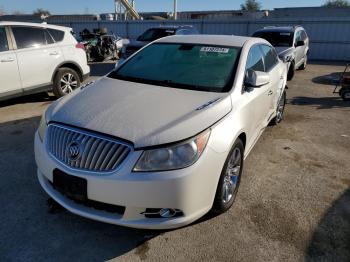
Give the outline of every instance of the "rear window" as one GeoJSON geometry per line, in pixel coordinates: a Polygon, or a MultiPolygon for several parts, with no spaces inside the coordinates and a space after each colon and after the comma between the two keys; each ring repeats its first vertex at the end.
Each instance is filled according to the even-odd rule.
{"type": "Polygon", "coordinates": [[[268,41],[272,45],[276,47],[289,47],[293,45],[293,41],[294,35],[292,32],[272,32],[264,31],[262,32],[257,32],[253,34],[253,37],[257,37],[262,38],[268,41]]]}
{"type": "Polygon", "coordinates": [[[175,29],[168,29],[156,28],[152,28],[154,29],[149,29],[140,36],[139,36],[137,40],[140,41],[149,41],[149,42],[168,36],[174,35],[175,33],[175,29]]]}
{"type": "Polygon", "coordinates": [[[59,42],[63,40],[64,36],[64,31],[53,29],[47,29],[50,34],[55,41],[55,42],[59,42]]]}

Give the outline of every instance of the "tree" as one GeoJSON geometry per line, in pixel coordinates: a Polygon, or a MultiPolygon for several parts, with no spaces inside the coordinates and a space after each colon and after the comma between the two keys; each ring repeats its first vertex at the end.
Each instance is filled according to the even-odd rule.
{"type": "Polygon", "coordinates": [[[328,7],[349,7],[350,5],[348,0],[327,0],[323,6],[328,7]]]}
{"type": "Polygon", "coordinates": [[[33,15],[40,16],[40,17],[42,16],[46,16],[46,17],[51,15],[51,13],[47,10],[41,9],[43,8],[40,8],[36,9],[34,12],[33,10],[33,15]]]}
{"type": "Polygon", "coordinates": [[[246,11],[259,11],[261,8],[261,3],[256,0],[246,0],[245,3],[246,4],[241,4],[241,10],[246,11]]]}

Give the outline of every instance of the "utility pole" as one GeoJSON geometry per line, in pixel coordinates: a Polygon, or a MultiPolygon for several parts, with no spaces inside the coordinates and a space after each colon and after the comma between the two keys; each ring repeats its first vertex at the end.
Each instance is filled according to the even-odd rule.
{"type": "Polygon", "coordinates": [[[174,0],[174,4],[173,17],[174,20],[177,20],[177,0],[174,0]]]}

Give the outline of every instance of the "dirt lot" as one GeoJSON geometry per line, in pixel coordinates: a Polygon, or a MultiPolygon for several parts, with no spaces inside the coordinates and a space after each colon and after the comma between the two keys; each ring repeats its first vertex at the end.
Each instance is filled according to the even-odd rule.
{"type": "MultiPolygon", "coordinates": [[[[112,259],[127,261],[147,260],[152,261],[286,261],[350,261],[350,103],[345,103],[337,96],[332,94],[332,88],[325,80],[328,74],[341,71],[343,67],[332,65],[319,65],[313,64],[305,71],[297,72],[295,79],[289,83],[287,108],[285,120],[280,126],[268,128],[246,161],[243,181],[234,207],[228,213],[215,217],[207,216],[197,223],[188,227],[168,232],[134,230],[92,221],[74,215],[63,210],[54,214],[49,213],[46,203],[48,198],[37,181],[33,150],[33,137],[41,114],[52,101],[51,97],[39,95],[12,100],[0,104],[0,245],[0,260],[5,261],[100,261],[112,259]]],[[[100,76],[113,65],[95,65],[93,75],[100,76]]]]}

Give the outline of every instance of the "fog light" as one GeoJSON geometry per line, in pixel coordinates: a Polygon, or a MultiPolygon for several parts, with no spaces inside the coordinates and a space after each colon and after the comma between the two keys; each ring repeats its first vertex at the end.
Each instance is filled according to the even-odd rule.
{"type": "Polygon", "coordinates": [[[161,209],[159,212],[159,215],[164,218],[170,218],[175,216],[177,212],[177,211],[173,209],[163,208],[165,209],[161,209]]]}
{"type": "Polygon", "coordinates": [[[181,210],[177,209],[165,208],[147,208],[144,212],[140,213],[143,215],[147,218],[173,218],[183,216],[184,214],[181,210]]]}

